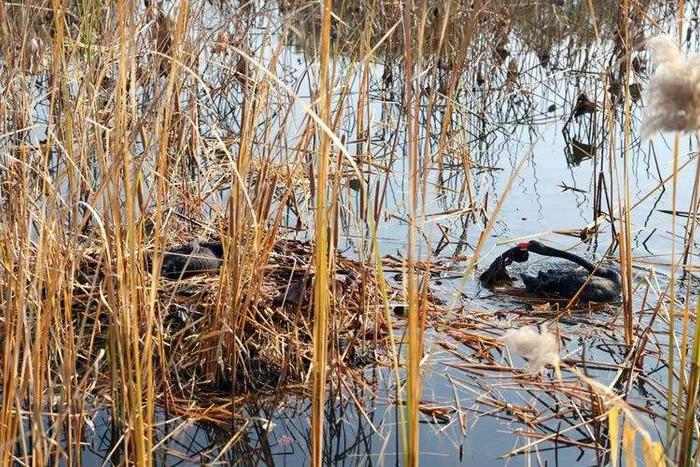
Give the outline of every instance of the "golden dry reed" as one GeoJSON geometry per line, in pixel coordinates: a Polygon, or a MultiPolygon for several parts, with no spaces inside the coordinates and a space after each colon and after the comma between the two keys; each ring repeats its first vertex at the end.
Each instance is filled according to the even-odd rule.
{"type": "MultiPolygon", "coordinates": [[[[329,239],[333,237],[329,230],[334,226],[330,220],[333,206],[329,206],[327,188],[329,181],[330,137],[319,128],[320,145],[318,155],[318,170],[316,176],[316,201],[314,263],[315,267],[314,282],[314,350],[312,364],[313,377],[312,382],[312,444],[311,448],[312,466],[323,466],[323,443],[324,409],[326,401],[326,384],[328,359],[329,297],[328,293],[330,282],[331,266],[329,262],[332,255],[329,239]]],[[[318,93],[319,97],[319,113],[325,124],[330,124],[331,86],[329,75],[330,36],[332,0],[324,0],[322,7],[322,16],[320,44],[320,76],[318,93]]]]}

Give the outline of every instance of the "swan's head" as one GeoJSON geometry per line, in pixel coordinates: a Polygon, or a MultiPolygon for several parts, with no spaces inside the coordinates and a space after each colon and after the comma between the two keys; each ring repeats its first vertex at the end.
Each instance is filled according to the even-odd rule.
{"type": "Polygon", "coordinates": [[[530,240],[532,241],[519,243],[517,246],[520,250],[533,252],[538,253],[543,252],[548,250],[547,246],[540,242],[535,240],[530,240]]]}

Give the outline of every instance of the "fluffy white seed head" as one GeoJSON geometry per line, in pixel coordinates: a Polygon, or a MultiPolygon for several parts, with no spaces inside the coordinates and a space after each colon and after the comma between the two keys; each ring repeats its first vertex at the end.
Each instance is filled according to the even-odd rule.
{"type": "Polygon", "coordinates": [[[657,67],[650,80],[649,95],[649,103],[642,130],[642,137],[649,137],[660,131],[678,131],[685,132],[700,129],[700,56],[685,57],[672,39],[667,34],[651,38],[647,42],[653,53],[653,58],[657,67]]]}
{"type": "Polygon", "coordinates": [[[545,329],[540,333],[532,326],[526,326],[519,329],[511,329],[505,333],[502,339],[510,349],[528,361],[528,370],[535,375],[543,372],[547,364],[557,366],[559,362],[558,345],[555,335],[545,329]]]}

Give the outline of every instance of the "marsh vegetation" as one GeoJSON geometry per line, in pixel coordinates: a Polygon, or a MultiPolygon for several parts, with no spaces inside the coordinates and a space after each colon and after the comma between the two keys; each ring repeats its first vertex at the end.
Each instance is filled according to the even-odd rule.
{"type": "Polygon", "coordinates": [[[177,0],[168,1],[28,0],[0,3],[0,442],[0,464],[13,464],[400,464],[432,463],[498,465],[508,461],[539,464],[694,465],[698,460],[697,392],[700,381],[700,332],[697,327],[700,172],[696,134],[700,120],[698,3],[590,0],[483,1],[177,0]],[[509,248],[534,239],[585,258],[594,270],[615,271],[619,290],[604,303],[587,302],[579,295],[536,297],[517,279],[564,266],[553,259],[522,255],[507,263],[509,280],[488,289],[475,279],[509,248]]]}

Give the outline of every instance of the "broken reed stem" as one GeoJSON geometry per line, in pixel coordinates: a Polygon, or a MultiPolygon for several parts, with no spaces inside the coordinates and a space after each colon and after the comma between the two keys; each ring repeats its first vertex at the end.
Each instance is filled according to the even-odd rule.
{"type": "MultiPolygon", "coordinates": [[[[323,436],[324,410],[326,394],[326,378],[328,341],[329,281],[329,261],[332,256],[329,240],[333,237],[327,230],[333,225],[329,220],[332,210],[328,205],[327,188],[329,181],[330,140],[326,132],[319,128],[320,146],[318,154],[318,168],[317,172],[314,256],[315,273],[314,278],[314,309],[312,379],[312,439],[311,456],[312,465],[319,467],[323,465],[323,436]]],[[[319,113],[325,125],[331,125],[331,84],[329,80],[329,65],[332,0],[325,0],[323,4],[321,28],[320,51],[319,113]]]]}

